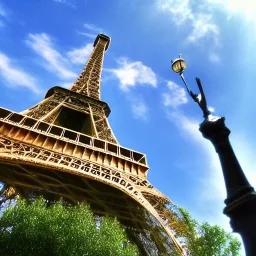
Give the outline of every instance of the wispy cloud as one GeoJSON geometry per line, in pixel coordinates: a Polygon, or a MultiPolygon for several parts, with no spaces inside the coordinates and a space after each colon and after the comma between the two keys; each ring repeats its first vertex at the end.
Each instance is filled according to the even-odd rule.
{"type": "Polygon", "coordinates": [[[146,104],[141,100],[139,101],[138,99],[137,101],[133,100],[132,103],[132,111],[135,118],[141,119],[145,121],[148,119],[148,108],[146,104]]]}
{"type": "Polygon", "coordinates": [[[0,73],[1,77],[5,80],[8,85],[14,87],[18,87],[22,86],[27,88],[38,94],[39,93],[41,92],[39,88],[37,87],[37,83],[34,77],[24,71],[20,68],[19,67],[15,67],[12,63],[12,61],[9,57],[2,53],[0,53],[0,73]]]}
{"type": "Polygon", "coordinates": [[[91,31],[98,33],[102,31],[103,29],[99,27],[95,26],[97,25],[85,23],[84,22],[83,27],[91,31]]]}
{"type": "Polygon", "coordinates": [[[248,0],[238,1],[240,0],[208,0],[207,3],[207,4],[217,8],[227,13],[228,17],[229,18],[235,15],[242,15],[243,19],[246,19],[250,21],[254,21],[256,24],[256,4],[254,1],[248,0]]]}
{"type": "Polygon", "coordinates": [[[76,48],[72,50],[67,53],[69,58],[72,63],[77,64],[85,64],[86,61],[93,50],[93,45],[91,44],[86,44],[84,47],[80,48],[76,48]]]}
{"type": "Polygon", "coordinates": [[[170,106],[175,108],[179,106],[187,103],[188,101],[187,95],[185,90],[172,81],[168,81],[167,84],[168,90],[169,88],[168,93],[163,93],[163,102],[164,106],[170,106]]]}
{"type": "Polygon", "coordinates": [[[83,29],[85,29],[85,31],[77,31],[77,33],[78,33],[85,36],[90,38],[94,38],[95,39],[97,35],[97,34],[102,33],[103,33],[103,29],[93,24],[85,23],[83,25],[83,29]]]}
{"type": "Polygon", "coordinates": [[[26,41],[27,45],[33,49],[37,54],[45,60],[45,64],[44,66],[52,72],[56,74],[62,79],[67,79],[76,78],[77,76],[75,73],[70,70],[70,64],[67,59],[62,56],[55,48],[52,38],[48,35],[44,33],[40,33],[42,34],[30,34],[28,35],[28,39],[26,41]]]}
{"type": "Polygon", "coordinates": [[[216,112],[215,111],[215,108],[210,106],[209,105],[208,110],[212,113],[216,112]]]}
{"type": "Polygon", "coordinates": [[[0,28],[5,26],[4,19],[7,19],[8,17],[8,13],[3,5],[0,3],[0,28]]]}
{"type": "Polygon", "coordinates": [[[219,38],[220,32],[219,28],[212,20],[212,15],[208,14],[198,14],[195,19],[192,20],[192,30],[186,39],[188,43],[195,43],[203,39],[208,38],[212,40],[216,44],[214,45],[219,46],[219,38]]]}
{"type": "Polygon", "coordinates": [[[54,2],[62,4],[65,4],[73,8],[75,8],[76,7],[74,3],[72,2],[74,1],[68,0],[53,0],[54,2]]]}
{"type": "Polygon", "coordinates": [[[178,26],[184,25],[191,29],[188,35],[186,41],[188,43],[195,43],[205,38],[210,38],[214,40],[216,45],[220,44],[219,43],[219,28],[213,19],[212,15],[207,8],[203,8],[205,5],[196,2],[197,8],[193,8],[193,5],[195,5],[195,2],[191,0],[186,0],[182,1],[176,0],[157,0],[157,5],[160,10],[171,13],[173,22],[178,26]]]}
{"type": "Polygon", "coordinates": [[[191,9],[190,6],[190,0],[185,0],[181,1],[177,0],[157,0],[157,5],[159,9],[166,12],[170,12],[172,15],[173,22],[177,25],[181,25],[186,22],[192,20],[194,20],[194,14],[191,9]]]}
{"type": "Polygon", "coordinates": [[[214,63],[219,63],[220,61],[220,56],[218,54],[214,53],[210,53],[209,56],[209,60],[214,63]]]}
{"type": "Polygon", "coordinates": [[[176,125],[184,139],[191,141],[200,152],[202,155],[202,164],[206,167],[201,170],[197,170],[198,174],[196,180],[197,186],[191,198],[194,202],[195,207],[199,208],[202,215],[198,214],[196,217],[201,221],[205,221],[206,218],[211,224],[216,224],[220,225],[226,229],[231,232],[227,217],[225,217],[222,213],[224,206],[223,202],[226,197],[226,193],[224,181],[220,164],[218,157],[212,144],[208,140],[204,139],[199,131],[199,127],[200,121],[188,117],[181,112],[177,111],[170,110],[166,113],[169,121],[176,125]],[[201,205],[205,206],[202,209],[201,205]],[[201,190],[204,193],[200,193],[201,190]]]}
{"type": "Polygon", "coordinates": [[[95,39],[97,35],[95,32],[95,34],[84,32],[78,31],[77,29],[77,33],[81,35],[83,35],[87,37],[95,39]]]}
{"type": "Polygon", "coordinates": [[[120,85],[120,89],[124,91],[129,91],[130,88],[133,87],[140,85],[149,85],[153,87],[157,87],[157,79],[156,75],[150,67],[144,65],[142,62],[138,61],[133,62],[129,60],[126,58],[119,58],[118,62],[119,67],[116,69],[109,69],[105,71],[110,71],[119,81],[120,85]]]}
{"type": "Polygon", "coordinates": [[[0,2],[0,16],[5,17],[7,16],[7,13],[5,9],[1,4],[0,2]]]}
{"type": "Polygon", "coordinates": [[[145,101],[143,96],[137,91],[135,95],[133,90],[130,89],[143,85],[144,86],[149,86],[155,88],[157,87],[157,77],[151,68],[145,65],[139,61],[130,61],[127,57],[122,57],[117,60],[118,68],[113,69],[109,69],[105,68],[104,71],[109,73],[108,79],[119,79],[119,87],[122,91],[126,93],[127,100],[128,100],[131,106],[132,112],[134,117],[141,120],[146,121],[148,120],[149,114],[148,107],[145,101]]]}
{"type": "Polygon", "coordinates": [[[125,95],[131,107],[133,117],[141,121],[147,121],[149,117],[149,110],[144,98],[143,99],[143,95],[142,95],[137,92],[135,93],[136,92],[129,90],[131,91],[126,91],[125,95]]]}
{"type": "MultiPolygon", "coordinates": [[[[169,13],[173,23],[179,27],[183,27],[187,34],[184,43],[188,45],[192,44],[196,45],[200,43],[205,42],[205,40],[209,41],[211,46],[210,49],[211,51],[216,50],[216,48],[220,46],[220,29],[214,19],[214,16],[210,8],[203,2],[198,2],[191,0],[186,0],[182,1],[178,0],[156,0],[157,5],[158,9],[164,12],[169,13]]],[[[209,52],[209,60],[216,63],[217,58],[213,58],[211,52],[209,52]]]]}
{"type": "Polygon", "coordinates": [[[241,134],[232,134],[230,139],[233,145],[234,150],[243,169],[249,181],[254,188],[256,188],[256,167],[255,150],[251,144],[250,146],[250,140],[245,136],[241,134]]]}

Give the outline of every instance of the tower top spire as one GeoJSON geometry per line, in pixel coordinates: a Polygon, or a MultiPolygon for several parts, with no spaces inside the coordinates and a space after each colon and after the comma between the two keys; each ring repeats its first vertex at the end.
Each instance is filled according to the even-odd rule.
{"type": "Polygon", "coordinates": [[[100,100],[100,84],[104,55],[105,51],[108,49],[111,40],[109,36],[103,34],[99,34],[96,38],[93,45],[94,47],[93,51],[90,56],[87,63],[78,78],[71,87],[70,90],[75,92],[80,93],[98,100],[100,100]]]}
{"type": "Polygon", "coordinates": [[[105,51],[107,50],[110,44],[111,38],[108,36],[102,33],[100,34],[98,34],[94,42],[93,46],[95,47],[100,39],[108,41],[107,42],[107,43],[105,47],[105,51]]]}

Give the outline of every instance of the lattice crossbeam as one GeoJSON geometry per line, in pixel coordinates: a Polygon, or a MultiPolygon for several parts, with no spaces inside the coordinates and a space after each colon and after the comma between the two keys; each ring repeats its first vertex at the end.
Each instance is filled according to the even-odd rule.
{"type": "MultiPolygon", "coordinates": [[[[157,212],[155,208],[150,203],[143,195],[143,190],[144,186],[139,186],[143,184],[140,182],[134,183],[134,177],[130,178],[131,176],[124,175],[124,172],[119,171],[97,164],[97,163],[79,159],[62,153],[58,153],[36,147],[30,144],[22,143],[8,139],[2,138],[0,141],[0,156],[2,160],[11,164],[14,161],[19,164],[27,164],[43,168],[43,167],[84,177],[106,184],[119,190],[128,195],[132,198],[154,216],[154,217],[171,238],[177,247],[182,252],[183,250],[173,233],[167,221],[159,217],[163,214],[157,212]]],[[[50,180],[47,181],[35,179],[32,184],[38,184],[35,186],[45,189],[51,184],[50,180]]],[[[19,184],[19,185],[23,185],[24,175],[19,184]]],[[[4,176],[0,177],[4,182],[6,178],[4,176]]],[[[150,191],[152,194],[157,190],[154,189],[150,191]]],[[[33,176],[29,175],[29,179],[33,180],[33,176]]]]}

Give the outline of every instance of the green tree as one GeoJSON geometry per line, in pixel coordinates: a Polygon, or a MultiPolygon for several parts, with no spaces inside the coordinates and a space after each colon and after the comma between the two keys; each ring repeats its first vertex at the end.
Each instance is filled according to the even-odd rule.
{"type": "Polygon", "coordinates": [[[241,245],[240,241],[222,228],[216,225],[212,226],[205,222],[200,224],[190,216],[188,212],[184,209],[180,209],[183,215],[184,219],[182,233],[182,235],[185,239],[186,246],[189,252],[189,255],[194,256],[239,256],[240,254],[241,245]]]}
{"type": "MultiPolygon", "coordinates": [[[[115,219],[104,217],[95,217],[87,204],[83,204],[75,206],[69,206],[59,202],[50,205],[45,199],[39,198],[32,203],[25,200],[17,199],[14,204],[7,207],[0,216],[0,255],[39,256],[47,255],[76,256],[84,255],[103,256],[126,256],[139,255],[138,248],[129,241],[124,230],[115,219]]],[[[212,226],[207,223],[200,224],[190,216],[186,210],[181,209],[175,213],[169,210],[166,214],[176,233],[184,243],[189,256],[238,256],[240,251],[241,244],[238,240],[218,226],[212,226]]]]}
{"type": "Polygon", "coordinates": [[[43,198],[39,198],[32,203],[19,199],[15,202],[15,206],[8,206],[4,211],[0,219],[0,255],[25,256],[61,255],[62,256],[87,256],[91,255],[96,256],[118,256],[116,255],[127,256],[138,255],[138,248],[128,240],[124,230],[115,219],[105,217],[99,218],[94,217],[92,212],[87,205],[83,204],[76,206],[65,206],[60,202],[47,206],[47,202],[43,198]]]}

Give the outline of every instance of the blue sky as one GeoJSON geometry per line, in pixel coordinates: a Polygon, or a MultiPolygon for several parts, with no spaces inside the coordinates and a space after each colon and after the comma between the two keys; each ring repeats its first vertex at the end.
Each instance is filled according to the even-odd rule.
{"type": "Polygon", "coordinates": [[[197,92],[195,77],[200,77],[209,103],[215,115],[226,117],[226,123],[232,132],[230,138],[239,160],[252,185],[256,185],[255,133],[256,127],[254,116],[256,105],[254,98],[256,25],[256,4],[249,0],[208,0],[202,1],[182,0],[144,0],[138,1],[120,0],[116,1],[94,0],[56,0],[32,1],[0,0],[0,106],[17,111],[21,111],[30,107],[42,99],[49,88],[56,85],[68,87],[72,84],[82,69],[92,49],[92,44],[97,34],[102,32],[113,38],[110,47],[105,56],[101,90],[102,100],[108,102],[112,110],[109,120],[113,130],[120,144],[129,148],[146,153],[150,169],[148,176],[149,181],[169,197],[177,205],[187,208],[193,216],[199,220],[221,225],[228,230],[229,220],[221,213],[224,207],[225,189],[218,158],[210,142],[204,140],[198,130],[198,125],[204,120],[197,105],[188,96],[178,75],[172,72],[170,66],[171,60],[181,54],[187,60],[186,80],[193,91],[197,92]]]}

